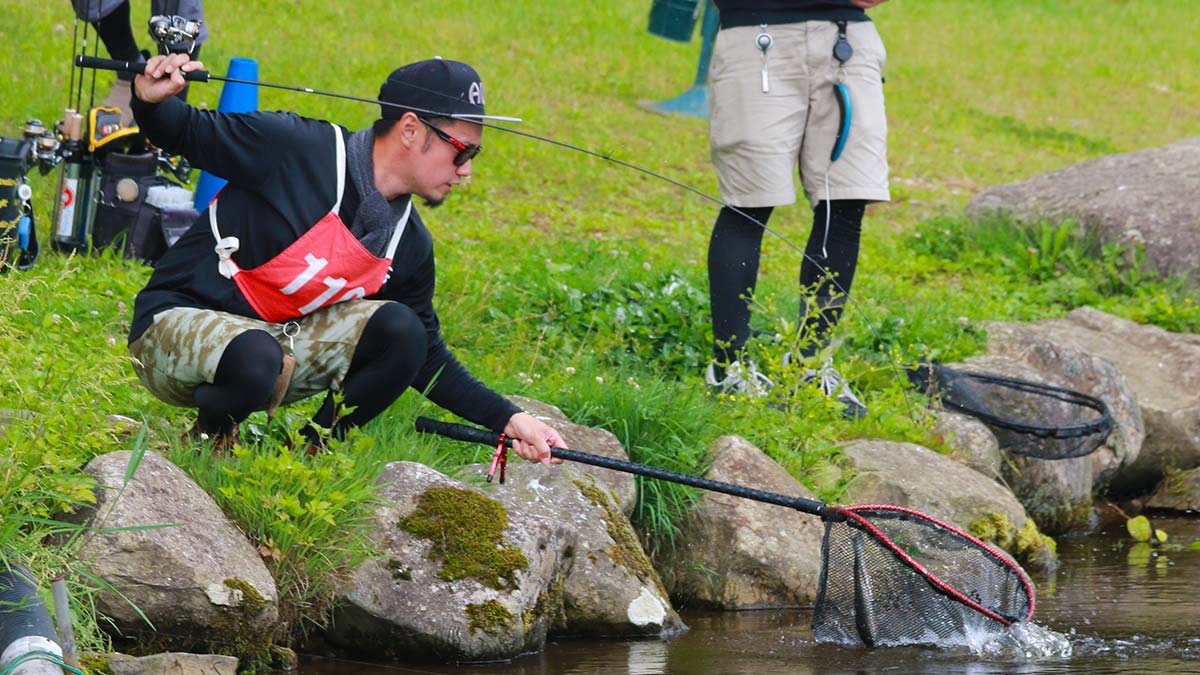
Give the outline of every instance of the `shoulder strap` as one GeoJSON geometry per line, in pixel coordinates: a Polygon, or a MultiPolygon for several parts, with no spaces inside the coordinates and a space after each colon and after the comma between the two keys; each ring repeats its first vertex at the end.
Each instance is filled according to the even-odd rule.
{"type": "Polygon", "coordinates": [[[345,182],[346,156],[345,146],[342,131],[337,125],[330,122],[335,134],[336,144],[336,161],[337,193],[336,200],[331,210],[335,214],[339,213],[340,206],[343,196],[345,182]]]}
{"type": "Polygon", "coordinates": [[[411,196],[402,216],[397,223],[390,240],[384,257],[388,260],[393,260],[396,249],[408,222],[412,209],[412,200],[411,196]]]}
{"type": "Polygon", "coordinates": [[[230,256],[240,248],[240,240],[236,237],[228,237],[222,238],[217,227],[217,209],[218,199],[214,198],[208,206],[210,226],[216,243],[214,249],[219,258],[219,273],[226,278],[230,278],[240,270],[230,256]]]}

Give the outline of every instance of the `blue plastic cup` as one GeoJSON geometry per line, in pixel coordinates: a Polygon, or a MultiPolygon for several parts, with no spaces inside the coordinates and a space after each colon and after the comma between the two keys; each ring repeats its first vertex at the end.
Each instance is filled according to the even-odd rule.
{"type": "MultiPolygon", "coordinates": [[[[229,113],[251,112],[258,109],[258,84],[234,82],[225,82],[219,99],[218,112],[229,113]]],[[[202,171],[198,180],[194,195],[194,205],[197,211],[203,211],[221,188],[226,184],[227,180],[202,171]]],[[[258,64],[254,59],[235,57],[230,60],[227,77],[256,83],[258,77],[258,64]]]]}

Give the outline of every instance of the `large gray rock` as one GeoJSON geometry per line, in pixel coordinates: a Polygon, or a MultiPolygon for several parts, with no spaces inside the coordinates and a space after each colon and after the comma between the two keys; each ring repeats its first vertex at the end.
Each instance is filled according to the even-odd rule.
{"type": "Polygon", "coordinates": [[[1046,320],[1030,325],[1029,329],[1060,343],[1071,344],[1113,362],[1123,375],[1136,402],[1144,425],[1144,438],[1137,456],[1120,468],[1111,481],[1111,489],[1120,493],[1142,493],[1150,490],[1164,477],[1166,468],[1186,469],[1200,466],[1200,336],[1168,332],[1155,326],[1145,326],[1090,308],[1081,308],[1070,312],[1066,318],[1046,320]]]}
{"type": "Polygon", "coordinates": [[[1105,157],[1071,166],[1021,182],[988,189],[973,198],[965,211],[973,219],[1000,213],[1021,222],[1077,220],[1081,231],[1095,231],[1104,243],[1144,239],[1147,262],[1162,275],[1185,275],[1200,281],[1200,202],[1194,198],[1195,187],[1200,184],[1200,137],[1178,142],[1164,147],[1105,157]]]}
{"type": "Polygon", "coordinates": [[[97,593],[96,606],[124,635],[152,632],[160,646],[182,650],[225,653],[257,660],[265,659],[277,615],[277,587],[257,551],[221,511],[214,501],[180,469],[152,451],[145,454],[126,488],[121,489],[131,456],[128,450],[97,456],[84,469],[104,487],[96,491],[97,504],[76,517],[98,529],[79,553],[91,571],[125,597],[108,592],[97,593]],[[138,611],[154,624],[148,627],[138,611]]]}
{"type": "Polygon", "coordinates": [[[1091,465],[1093,482],[1097,489],[1104,489],[1119,471],[1135,462],[1143,446],[1145,435],[1143,419],[1132,387],[1126,373],[1104,354],[1097,354],[1079,342],[1070,328],[1059,330],[1059,319],[1030,324],[987,323],[988,353],[1017,359],[1045,377],[1048,383],[1080,392],[1102,400],[1112,415],[1115,424],[1104,445],[1088,456],[1091,465]]]}
{"type": "MultiPolygon", "coordinates": [[[[821,562],[822,523],[819,517],[775,505],[708,491],[701,498],[694,512],[682,528],[679,539],[679,548],[672,566],[675,592],[702,604],[729,609],[740,609],[811,606],[816,598],[821,562]]],[[[752,444],[737,436],[724,436],[715,441],[712,450],[714,459],[707,478],[795,497],[813,498],[812,493],[752,444]]]]}
{"type": "Polygon", "coordinates": [[[1145,505],[1149,509],[1169,510],[1187,512],[1200,512],[1200,468],[1184,471],[1171,471],[1161,482],[1145,505]]]}
{"type": "MultiPolygon", "coordinates": [[[[607,430],[576,424],[570,421],[560,409],[550,404],[520,396],[510,396],[510,400],[527,412],[552,426],[560,433],[567,448],[592,454],[628,461],[628,455],[617,437],[607,430]]],[[[636,496],[636,484],[633,475],[612,470],[579,464],[576,469],[597,477],[614,496],[623,514],[629,516],[632,512],[636,496]]]]}
{"type": "Polygon", "coordinates": [[[510,468],[506,485],[492,486],[486,493],[502,502],[521,524],[535,518],[562,524],[569,532],[564,564],[565,581],[561,588],[561,606],[547,609],[562,612],[562,622],[551,626],[551,635],[588,636],[625,636],[668,635],[686,630],[686,626],[672,607],[659,575],[652,566],[627,518],[619,510],[608,487],[592,475],[576,470],[577,464],[558,466],[534,465],[523,462],[510,468]]]}
{"type": "Polygon", "coordinates": [[[995,436],[987,426],[977,419],[967,415],[946,411],[938,411],[933,431],[954,451],[951,457],[978,472],[995,480],[1002,480],[1002,467],[1004,459],[995,436]]]}
{"type": "Polygon", "coordinates": [[[169,652],[141,657],[137,657],[119,653],[106,654],[101,657],[107,664],[112,675],[236,675],[238,663],[236,658],[229,656],[169,652]]]}
{"type": "Polygon", "coordinates": [[[564,580],[564,553],[573,538],[564,523],[529,514],[514,514],[484,491],[445,476],[422,464],[396,461],[386,466],[379,479],[381,506],[376,510],[378,548],[384,555],[357,566],[340,594],[328,638],[354,655],[412,660],[473,661],[505,659],[540,649],[557,614],[555,610],[564,580]]]}

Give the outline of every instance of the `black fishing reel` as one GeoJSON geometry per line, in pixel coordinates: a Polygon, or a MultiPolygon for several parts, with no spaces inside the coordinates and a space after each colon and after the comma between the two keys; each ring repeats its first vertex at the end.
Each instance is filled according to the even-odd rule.
{"type": "Polygon", "coordinates": [[[156,15],[149,19],[148,27],[150,35],[157,44],[162,52],[170,52],[175,53],[184,52],[191,53],[200,34],[202,24],[202,20],[192,20],[182,16],[174,15],[156,15]]]}

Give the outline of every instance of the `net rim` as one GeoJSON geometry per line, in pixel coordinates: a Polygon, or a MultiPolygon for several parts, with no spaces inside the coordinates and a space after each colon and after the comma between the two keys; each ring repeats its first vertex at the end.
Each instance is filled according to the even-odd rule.
{"type": "Polygon", "coordinates": [[[1085,407],[1100,413],[1100,418],[1088,422],[1053,427],[1037,426],[1015,422],[941,398],[942,405],[955,411],[971,415],[990,425],[1042,438],[1068,439],[1110,432],[1116,424],[1106,403],[1101,399],[1071,389],[1019,379],[955,369],[934,363],[922,365],[910,372],[921,378],[927,391],[932,385],[943,391],[947,389],[941,377],[934,376],[944,374],[971,379],[982,382],[1002,384],[1026,393],[1051,394],[1061,394],[1051,398],[1085,407]]]}
{"type": "Polygon", "coordinates": [[[902,506],[883,504],[863,504],[843,507],[828,507],[827,512],[841,515],[852,520],[870,532],[902,562],[912,568],[936,589],[952,599],[1008,627],[1018,622],[1027,622],[1031,620],[1036,608],[1036,594],[1032,582],[1023,569],[996,548],[957,527],[922,512],[902,506]],[[883,511],[903,514],[927,521],[964,539],[992,557],[1004,567],[1016,573],[1020,580],[1028,602],[1028,608],[1024,616],[1013,619],[983,606],[969,598],[934,574],[897,545],[863,515],[859,511],[883,511]]]}

